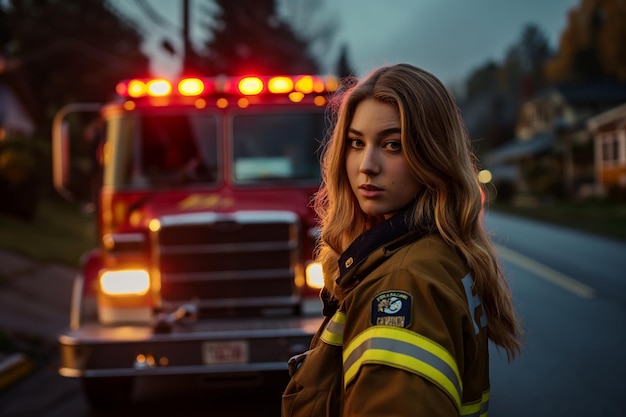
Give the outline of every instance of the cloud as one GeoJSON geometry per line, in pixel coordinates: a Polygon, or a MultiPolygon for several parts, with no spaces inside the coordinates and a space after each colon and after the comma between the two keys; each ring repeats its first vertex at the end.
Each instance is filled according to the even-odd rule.
{"type": "Polygon", "coordinates": [[[560,34],[566,24],[568,10],[578,4],[578,0],[529,0],[522,2],[510,0],[391,0],[384,2],[369,0],[343,0],[337,11],[340,15],[341,28],[337,35],[348,44],[353,64],[360,76],[377,66],[398,62],[409,62],[432,72],[445,82],[461,81],[470,71],[490,60],[502,61],[507,50],[518,41],[525,26],[531,23],[535,24],[545,33],[553,47],[557,47],[560,34]]]}

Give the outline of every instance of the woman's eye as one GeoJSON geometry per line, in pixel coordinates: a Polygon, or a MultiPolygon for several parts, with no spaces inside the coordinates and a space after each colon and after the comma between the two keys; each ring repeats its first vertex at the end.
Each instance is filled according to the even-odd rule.
{"type": "Polygon", "coordinates": [[[397,152],[401,151],[402,148],[401,143],[400,141],[390,141],[386,143],[385,142],[384,148],[389,151],[393,152],[397,152]]]}
{"type": "Polygon", "coordinates": [[[362,148],[363,146],[363,142],[359,139],[353,138],[349,138],[348,141],[349,146],[353,148],[362,148]]]}

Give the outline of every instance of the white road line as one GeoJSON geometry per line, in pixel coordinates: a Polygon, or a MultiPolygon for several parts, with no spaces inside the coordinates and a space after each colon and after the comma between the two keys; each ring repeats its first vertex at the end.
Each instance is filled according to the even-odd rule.
{"type": "Polygon", "coordinates": [[[574,294],[584,298],[593,298],[595,294],[595,290],[591,287],[580,282],[549,267],[519,253],[499,245],[495,245],[498,255],[504,259],[526,270],[535,274],[541,278],[554,284],[574,294]]]}

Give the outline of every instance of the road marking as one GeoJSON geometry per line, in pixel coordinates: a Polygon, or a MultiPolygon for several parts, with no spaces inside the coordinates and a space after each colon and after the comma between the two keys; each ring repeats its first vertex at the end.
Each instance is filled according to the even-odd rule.
{"type": "Polygon", "coordinates": [[[557,271],[545,265],[514,251],[499,245],[495,245],[497,251],[500,256],[510,262],[526,270],[535,274],[541,278],[554,284],[574,294],[584,298],[593,298],[595,294],[595,290],[591,287],[557,271]]]}

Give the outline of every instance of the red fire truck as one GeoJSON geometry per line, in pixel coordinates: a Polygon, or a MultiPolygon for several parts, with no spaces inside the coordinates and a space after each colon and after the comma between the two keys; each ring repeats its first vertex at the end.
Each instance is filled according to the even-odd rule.
{"type": "Polygon", "coordinates": [[[61,376],[81,378],[86,396],[95,407],[129,401],[140,381],[148,379],[158,384],[172,384],[177,377],[185,377],[209,387],[265,386],[272,381],[287,382],[287,360],[306,349],[320,322],[321,310],[318,295],[322,280],[319,266],[311,261],[317,234],[316,221],[309,202],[320,181],[318,150],[326,132],[328,94],[337,88],[336,77],[306,76],[185,78],[176,81],[135,79],[119,83],[116,89],[119,99],[101,106],[93,104],[70,104],[58,112],[53,125],[54,184],[61,194],[68,195],[70,164],[67,122],[70,112],[97,111],[105,125],[102,152],[103,177],[97,204],[98,247],[84,256],[73,290],[69,329],[59,337],[61,376]]]}

